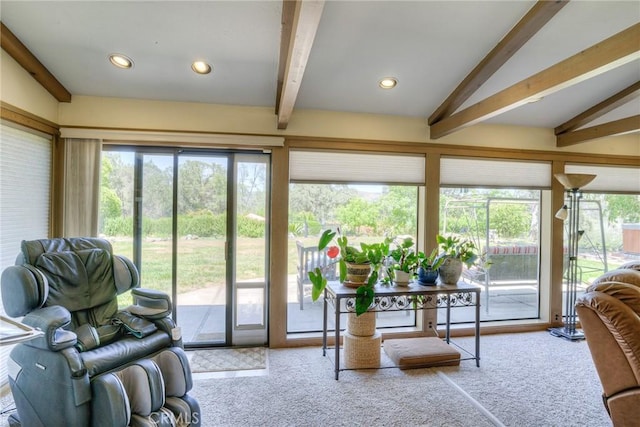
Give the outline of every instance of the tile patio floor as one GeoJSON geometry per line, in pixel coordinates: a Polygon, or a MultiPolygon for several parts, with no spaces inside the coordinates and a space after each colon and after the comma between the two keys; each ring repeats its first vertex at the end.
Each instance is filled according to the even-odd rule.
{"type": "MultiPolygon", "coordinates": [[[[179,300],[182,305],[178,307],[177,315],[178,323],[182,329],[185,342],[198,341],[219,341],[224,339],[224,294],[215,289],[204,289],[180,295],[179,300]]],[[[481,294],[481,321],[508,320],[518,318],[538,318],[538,294],[533,286],[502,286],[489,290],[488,296],[483,290],[481,294]]],[[[304,309],[300,310],[296,293],[295,276],[290,276],[287,308],[288,328],[289,333],[316,331],[322,331],[322,298],[313,303],[309,294],[311,288],[307,286],[304,301],[304,309]]],[[[378,317],[378,326],[382,328],[396,326],[412,326],[414,322],[414,312],[400,312],[380,313],[378,317]]],[[[475,307],[460,307],[451,310],[452,323],[473,322],[475,307]]],[[[239,308],[240,312],[244,311],[247,317],[254,316],[260,312],[260,307],[249,304],[239,308]]],[[[445,310],[438,310],[438,322],[444,322],[445,310]]],[[[333,322],[332,316],[329,316],[329,327],[332,328],[333,322]]],[[[345,319],[340,325],[347,324],[345,319]]]]}

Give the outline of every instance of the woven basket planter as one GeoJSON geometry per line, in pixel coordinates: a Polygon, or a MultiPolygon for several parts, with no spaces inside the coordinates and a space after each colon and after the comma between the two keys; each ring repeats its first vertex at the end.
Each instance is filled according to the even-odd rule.
{"type": "Polygon", "coordinates": [[[357,317],[355,313],[349,313],[347,321],[347,331],[355,336],[371,336],[375,334],[376,328],[376,318],[374,312],[366,312],[361,315],[357,317]]]}
{"type": "Polygon", "coordinates": [[[356,336],[348,332],[343,335],[344,345],[344,356],[345,367],[349,369],[366,368],[376,368],[380,367],[382,337],[381,333],[376,331],[372,336],[356,336]]]}

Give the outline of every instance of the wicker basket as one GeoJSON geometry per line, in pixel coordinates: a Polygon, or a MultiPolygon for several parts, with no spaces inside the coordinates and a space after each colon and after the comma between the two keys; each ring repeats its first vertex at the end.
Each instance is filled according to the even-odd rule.
{"type": "Polygon", "coordinates": [[[355,313],[349,313],[347,320],[347,331],[353,335],[358,336],[371,336],[375,334],[376,328],[376,318],[374,312],[366,312],[357,317],[355,313]]]}
{"type": "Polygon", "coordinates": [[[344,358],[345,368],[349,369],[368,368],[380,368],[382,335],[381,333],[376,331],[373,336],[356,336],[348,332],[343,335],[344,343],[344,358]]]}

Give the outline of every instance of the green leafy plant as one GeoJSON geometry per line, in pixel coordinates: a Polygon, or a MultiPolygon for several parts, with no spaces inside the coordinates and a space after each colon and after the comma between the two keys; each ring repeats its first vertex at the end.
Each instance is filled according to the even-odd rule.
{"type": "Polygon", "coordinates": [[[401,239],[395,238],[394,241],[395,247],[390,251],[388,255],[392,262],[389,268],[393,270],[403,271],[407,273],[414,273],[418,265],[419,258],[414,249],[414,242],[412,237],[408,237],[401,239]]]}
{"type": "Polygon", "coordinates": [[[439,256],[438,252],[438,248],[434,248],[431,253],[427,255],[423,252],[418,252],[418,266],[428,271],[433,271],[437,270],[444,261],[444,257],[439,256]]]}
{"type": "Polygon", "coordinates": [[[464,239],[454,236],[446,236],[438,235],[436,239],[440,252],[438,257],[442,259],[442,262],[446,257],[458,259],[469,267],[473,266],[478,259],[477,248],[473,241],[464,239]]]}
{"type": "MultiPolygon", "coordinates": [[[[338,263],[340,272],[339,279],[341,283],[345,281],[347,274],[347,263],[371,265],[371,273],[365,283],[356,289],[356,314],[359,315],[367,311],[374,299],[374,287],[378,280],[380,267],[388,255],[391,239],[386,239],[382,242],[369,244],[361,242],[359,247],[349,245],[347,237],[341,234],[339,227],[337,231],[325,230],[319,239],[318,250],[323,250],[328,247],[327,255],[338,263]],[[329,245],[335,241],[335,245],[329,245]]],[[[312,300],[316,301],[323,292],[327,284],[327,280],[322,269],[318,267],[313,271],[307,273],[312,284],[312,300]]]]}

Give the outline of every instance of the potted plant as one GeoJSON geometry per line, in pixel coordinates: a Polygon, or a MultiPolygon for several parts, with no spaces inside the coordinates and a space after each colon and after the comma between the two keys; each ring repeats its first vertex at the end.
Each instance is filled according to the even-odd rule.
{"type": "Polygon", "coordinates": [[[414,249],[414,243],[412,237],[401,238],[394,239],[395,247],[390,250],[388,257],[390,263],[387,269],[389,276],[397,286],[407,286],[414,275],[418,265],[418,255],[414,249]]]}
{"type": "Polygon", "coordinates": [[[435,285],[438,275],[438,270],[445,258],[438,256],[438,248],[434,248],[430,254],[428,255],[422,252],[418,252],[418,271],[417,269],[418,280],[421,284],[430,285],[435,285]]]}
{"type": "MultiPolygon", "coordinates": [[[[341,283],[357,288],[356,303],[356,314],[359,315],[366,312],[374,299],[374,287],[378,280],[380,267],[383,263],[389,251],[390,239],[386,238],[383,242],[370,244],[360,243],[360,247],[349,245],[347,237],[341,234],[339,227],[337,231],[325,230],[319,239],[318,250],[323,250],[335,239],[336,244],[328,248],[327,254],[330,258],[335,259],[339,266],[339,279],[341,283]]],[[[312,284],[312,300],[316,301],[323,292],[327,284],[327,280],[321,267],[307,273],[312,284]]]]}
{"type": "Polygon", "coordinates": [[[478,258],[477,249],[473,241],[453,236],[446,237],[438,234],[437,241],[440,251],[439,257],[443,259],[439,269],[439,273],[440,281],[445,284],[456,284],[461,276],[463,264],[470,268],[475,263],[478,258]]]}

